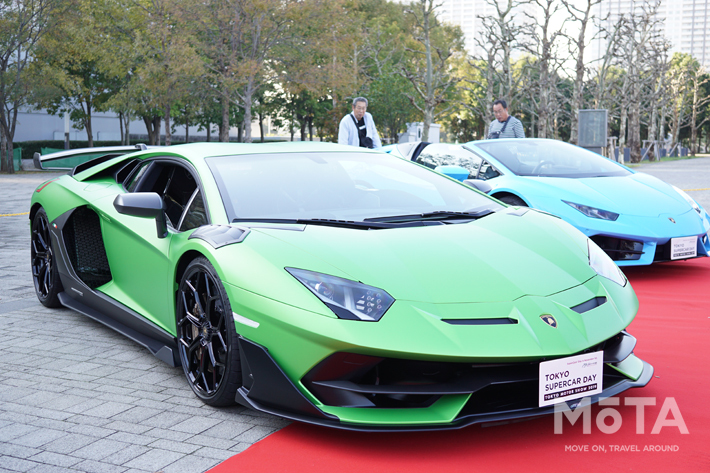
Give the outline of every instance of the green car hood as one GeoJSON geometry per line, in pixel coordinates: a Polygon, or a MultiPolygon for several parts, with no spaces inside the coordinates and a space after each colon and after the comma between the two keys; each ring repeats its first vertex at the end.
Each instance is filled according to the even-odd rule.
{"type": "Polygon", "coordinates": [[[300,231],[259,228],[252,229],[256,233],[246,238],[259,241],[260,251],[268,251],[270,261],[278,266],[327,272],[327,268],[338,269],[332,274],[384,289],[396,299],[435,303],[495,302],[513,300],[526,295],[547,296],[581,284],[597,274],[588,265],[586,237],[562,220],[534,211],[528,211],[522,216],[516,215],[511,208],[469,223],[379,230],[364,230],[311,225],[300,231]],[[261,238],[267,235],[278,241],[265,242],[261,238]],[[311,267],[303,267],[308,260],[314,261],[311,267]]]}

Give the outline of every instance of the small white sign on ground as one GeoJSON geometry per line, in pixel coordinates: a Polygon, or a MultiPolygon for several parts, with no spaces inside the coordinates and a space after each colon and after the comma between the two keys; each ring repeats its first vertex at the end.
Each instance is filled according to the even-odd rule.
{"type": "Polygon", "coordinates": [[[603,351],[599,351],[540,363],[539,372],[539,406],[542,407],[573,399],[581,398],[602,392],[603,362],[603,351]]]}
{"type": "Polygon", "coordinates": [[[671,238],[671,260],[697,257],[697,236],[691,236],[687,237],[671,238]]]}

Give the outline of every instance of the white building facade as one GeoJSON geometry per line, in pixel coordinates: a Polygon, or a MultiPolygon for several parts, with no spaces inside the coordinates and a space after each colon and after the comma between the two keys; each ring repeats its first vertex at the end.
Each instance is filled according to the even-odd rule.
{"type": "MultiPolygon", "coordinates": [[[[708,29],[710,25],[710,0],[662,0],[656,16],[659,23],[660,31],[671,44],[671,53],[676,52],[688,53],[694,57],[706,68],[710,68],[710,33],[708,29]]],[[[603,0],[595,10],[595,15],[599,18],[607,18],[604,22],[606,28],[610,30],[622,15],[628,15],[635,11],[640,12],[655,0],[603,0]]],[[[603,57],[607,42],[603,40],[596,40],[590,51],[590,60],[603,57]]]]}
{"type": "MultiPolygon", "coordinates": [[[[494,18],[498,16],[494,2],[504,8],[508,4],[508,0],[495,0],[490,2],[485,0],[442,0],[439,15],[442,21],[459,26],[464,34],[466,49],[472,56],[484,56],[485,53],[475,39],[480,38],[485,34],[481,17],[494,18]]],[[[510,14],[513,24],[520,25],[532,22],[528,15],[535,16],[535,4],[523,4],[514,8],[510,14]]]]}
{"type": "MultiPolygon", "coordinates": [[[[476,38],[480,38],[484,32],[481,17],[488,17],[493,18],[497,16],[495,3],[502,7],[508,4],[508,0],[440,0],[440,6],[436,11],[438,19],[449,24],[459,26],[464,34],[465,46],[469,54],[480,57],[484,52],[476,42],[476,38]]],[[[531,21],[525,14],[535,15],[535,4],[524,4],[514,8],[510,15],[515,25],[520,25],[531,21]]],[[[412,0],[393,0],[402,3],[410,3],[412,0]]]]}

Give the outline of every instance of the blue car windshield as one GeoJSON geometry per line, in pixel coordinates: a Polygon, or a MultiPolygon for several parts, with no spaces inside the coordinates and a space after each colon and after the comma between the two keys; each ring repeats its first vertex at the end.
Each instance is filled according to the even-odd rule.
{"type": "Polygon", "coordinates": [[[385,154],[353,152],[314,152],[308,153],[254,154],[206,158],[207,162],[217,183],[229,220],[254,218],[283,219],[331,219],[355,221],[399,215],[420,214],[435,212],[480,212],[485,210],[496,211],[504,208],[492,199],[446,177],[410,162],[385,154]]]}
{"type": "Polygon", "coordinates": [[[598,154],[571,144],[554,140],[518,139],[516,140],[490,140],[472,143],[472,149],[479,148],[499,161],[512,172],[519,176],[564,177],[569,178],[623,176],[631,174],[631,172],[612,161],[598,154]]]}

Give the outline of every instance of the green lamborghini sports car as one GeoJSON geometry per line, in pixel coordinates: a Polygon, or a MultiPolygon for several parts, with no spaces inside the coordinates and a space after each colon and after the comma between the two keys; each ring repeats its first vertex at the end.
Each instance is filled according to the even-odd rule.
{"type": "Polygon", "coordinates": [[[183,368],[188,384],[200,399],[213,406],[239,404],[287,418],[340,428],[375,431],[444,429],[551,413],[564,402],[570,408],[649,383],[654,368],[632,354],[637,340],[624,330],[637,314],[638,300],[623,273],[595,243],[560,218],[528,208],[511,207],[423,166],[372,150],[321,143],[192,144],[98,157],[35,189],[31,204],[31,267],[38,299],[47,307],[65,306],[101,322],[141,344],[163,361],[183,368]]]}

